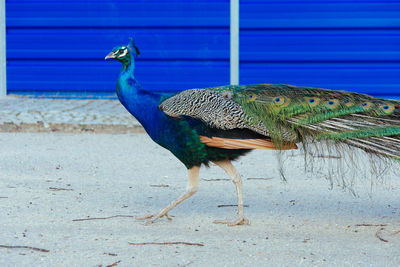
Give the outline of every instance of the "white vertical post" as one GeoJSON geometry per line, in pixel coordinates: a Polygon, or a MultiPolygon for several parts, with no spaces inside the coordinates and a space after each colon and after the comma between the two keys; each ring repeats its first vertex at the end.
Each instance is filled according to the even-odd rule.
{"type": "Polygon", "coordinates": [[[239,0],[230,0],[230,85],[239,85],[239,0]]]}
{"type": "Polygon", "coordinates": [[[5,97],[7,93],[6,84],[6,29],[5,8],[5,0],[0,0],[0,97],[5,97]]]}

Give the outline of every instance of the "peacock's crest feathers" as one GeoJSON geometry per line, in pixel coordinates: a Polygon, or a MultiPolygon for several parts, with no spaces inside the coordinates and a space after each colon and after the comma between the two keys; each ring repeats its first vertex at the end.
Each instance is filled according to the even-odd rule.
{"type": "Polygon", "coordinates": [[[134,41],[132,37],[128,39],[130,39],[130,41],[127,47],[131,54],[137,56],[141,55],[140,54],[140,52],[134,41]]]}

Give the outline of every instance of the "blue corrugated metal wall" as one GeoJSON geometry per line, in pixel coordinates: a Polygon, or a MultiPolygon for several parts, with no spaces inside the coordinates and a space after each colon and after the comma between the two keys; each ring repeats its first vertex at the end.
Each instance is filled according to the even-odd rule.
{"type": "Polygon", "coordinates": [[[161,91],[186,89],[184,88],[215,86],[229,83],[229,1],[210,0],[196,1],[151,1],[147,0],[131,1],[103,0],[90,1],[34,0],[28,1],[15,0],[6,2],[7,26],[8,86],[10,93],[35,93],[35,94],[60,92],[114,94],[116,81],[120,67],[119,62],[105,62],[104,57],[114,46],[128,43],[128,38],[133,35],[142,53],[137,61],[136,76],[147,89],[161,91]]]}
{"type": "MultiPolygon", "coordinates": [[[[129,36],[135,35],[135,40],[142,52],[137,64],[137,77],[147,89],[159,91],[179,90],[188,88],[213,86],[229,83],[229,0],[218,0],[154,1],[148,0],[130,1],[104,0],[89,1],[75,0],[66,1],[56,0],[6,0],[7,23],[8,93],[66,94],[112,95],[119,70],[118,63],[103,62],[103,58],[113,46],[126,43],[129,36]]],[[[350,90],[378,95],[400,95],[400,1],[344,0],[313,0],[245,1],[240,2],[240,83],[281,83],[350,90]]]]}
{"type": "Polygon", "coordinates": [[[240,50],[241,54],[240,77],[240,83],[280,83],[356,91],[376,95],[400,95],[400,1],[346,0],[295,0],[263,1],[241,1],[241,21],[240,50]]]}

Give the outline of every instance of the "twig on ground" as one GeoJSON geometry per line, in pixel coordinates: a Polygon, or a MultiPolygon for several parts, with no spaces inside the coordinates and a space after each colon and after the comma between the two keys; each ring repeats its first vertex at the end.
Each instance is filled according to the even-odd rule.
{"type": "Polygon", "coordinates": [[[364,223],[362,224],[357,224],[354,226],[358,226],[373,227],[380,227],[387,226],[387,224],[368,224],[364,223]]]}
{"type": "Polygon", "coordinates": [[[202,178],[202,180],[207,181],[230,181],[230,179],[206,179],[202,178]]]}
{"type": "Polygon", "coordinates": [[[189,261],[189,262],[181,266],[184,267],[188,266],[193,263],[193,261],[189,261]]]}
{"type": "Polygon", "coordinates": [[[271,180],[274,178],[247,178],[247,180],[271,180]]]}
{"type": "Polygon", "coordinates": [[[152,242],[134,243],[128,242],[129,245],[181,245],[198,246],[203,246],[205,245],[201,243],[197,243],[181,242],[152,242]]]}
{"type": "Polygon", "coordinates": [[[389,242],[389,241],[385,239],[380,236],[381,231],[385,229],[384,228],[380,228],[376,233],[375,236],[380,240],[383,242],[389,242]]]}
{"type": "Polygon", "coordinates": [[[80,221],[97,220],[104,220],[114,218],[135,218],[135,216],[129,215],[113,215],[115,216],[103,217],[98,217],[88,218],[76,219],[71,220],[73,221],[80,221]]]}
{"type": "Polygon", "coordinates": [[[56,191],[75,191],[73,189],[67,188],[63,188],[49,187],[49,190],[56,191]]]}
{"type": "Polygon", "coordinates": [[[159,185],[150,185],[150,187],[169,187],[169,185],[161,184],[159,185]]]}
{"type": "Polygon", "coordinates": [[[329,155],[317,155],[314,157],[319,158],[325,158],[334,159],[338,159],[342,158],[341,156],[329,155]]]}
{"type": "MultiPolygon", "coordinates": [[[[219,208],[224,207],[236,207],[239,205],[218,205],[217,207],[219,208]]],[[[249,205],[243,205],[243,207],[249,207],[249,205]]]]}
{"type": "Polygon", "coordinates": [[[103,254],[111,256],[118,256],[118,254],[114,253],[103,253],[103,254]]]}
{"type": "Polygon", "coordinates": [[[118,265],[121,261],[120,259],[119,261],[113,263],[113,264],[105,266],[108,267],[113,267],[118,265]]]}
{"type": "Polygon", "coordinates": [[[41,252],[49,252],[50,250],[39,248],[28,246],[12,246],[4,245],[0,245],[1,248],[7,248],[12,249],[16,248],[17,249],[19,248],[28,249],[41,252]]]}

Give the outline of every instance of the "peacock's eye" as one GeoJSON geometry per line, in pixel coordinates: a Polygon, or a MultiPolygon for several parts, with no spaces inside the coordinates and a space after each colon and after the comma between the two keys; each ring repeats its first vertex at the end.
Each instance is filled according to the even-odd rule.
{"type": "Polygon", "coordinates": [[[120,50],[117,52],[122,53],[124,52],[124,49],[118,49],[120,50]]]}

